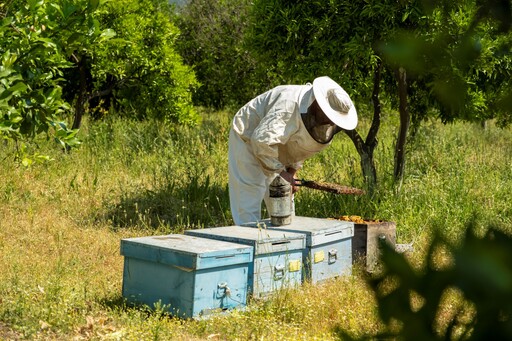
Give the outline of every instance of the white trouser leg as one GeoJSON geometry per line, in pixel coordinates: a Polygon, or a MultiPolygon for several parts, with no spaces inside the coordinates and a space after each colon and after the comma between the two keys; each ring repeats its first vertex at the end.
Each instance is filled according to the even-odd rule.
{"type": "Polygon", "coordinates": [[[243,142],[235,132],[231,129],[229,139],[229,151],[228,155],[229,167],[229,189],[230,205],[233,218],[235,224],[240,225],[244,223],[259,221],[261,218],[261,204],[268,187],[267,184],[268,180],[262,171],[260,165],[253,155],[250,145],[243,142]]]}

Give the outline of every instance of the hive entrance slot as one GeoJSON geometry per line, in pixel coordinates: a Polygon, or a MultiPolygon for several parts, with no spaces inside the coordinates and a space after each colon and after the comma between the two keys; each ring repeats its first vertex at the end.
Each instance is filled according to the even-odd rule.
{"type": "Polygon", "coordinates": [[[281,241],[279,242],[274,242],[272,243],[273,247],[275,245],[281,245],[288,244],[291,242],[289,241],[281,241]]]}

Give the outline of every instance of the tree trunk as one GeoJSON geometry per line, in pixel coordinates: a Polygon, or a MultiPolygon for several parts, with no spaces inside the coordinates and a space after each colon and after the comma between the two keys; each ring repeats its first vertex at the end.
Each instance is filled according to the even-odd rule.
{"type": "Polygon", "coordinates": [[[84,105],[86,100],[87,86],[87,78],[85,57],[81,57],[78,61],[77,65],[80,77],[79,89],[78,96],[75,103],[75,110],[74,121],[71,129],[78,129],[80,128],[83,115],[84,111],[84,105]]]}
{"type": "Polygon", "coordinates": [[[411,120],[407,100],[407,87],[406,70],[400,67],[396,72],[398,82],[399,100],[399,105],[400,125],[399,132],[395,148],[395,155],[394,174],[395,182],[400,182],[403,178],[405,167],[405,150],[407,135],[411,120]]]}
{"type": "Polygon", "coordinates": [[[382,63],[379,61],[375,70],[374,71],[374,85],[372,95],[372,100],[374,107],[374,113],[372,123],[365,142],[356,130],[346,131],[345,132],[352,140],[361,159],[361,165],[363,176],[368,186],[369,193],[372,193],[377,183],[377,174],[374,159],[374,151],[378,143],[377,136],[380,127],[381,115],[381,107],[379,98],[382,66],[382,63]]]}

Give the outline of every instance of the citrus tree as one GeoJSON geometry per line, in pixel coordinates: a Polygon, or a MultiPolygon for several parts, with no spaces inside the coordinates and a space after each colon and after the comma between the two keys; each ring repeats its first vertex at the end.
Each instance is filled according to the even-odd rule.
{"type": "MultiPolygon", "coordinates": [[[[365,138],[356,130],[346,132],[353,142],[361,158],[361,168],[371,190],[377,182],[377,174],[373,158],[373,154],[377,144],[377,134],[380,128],[381,110],[380,98],[383,84],[392,85],[384,88],[398,98],[398,84],[404,84],[403,72],[397,67],[384,63],[377,49],[377,43],[394,35],[401,27],[418,27],[421,23],[406,15],[410,10],[410,2],[384,1],[375,2],[343,0],[324,2],[310,0],[298,3],[276,0],[272,1],[256,1],[254,5],[253,18],[254,25],[249,38],[254,47],[256,53],[281,83],[303,83],[321,75],[328,75],[344,87],[357,103],[373,103],[373,113],[371,125],[365,138]]],[[[404,120],[403,124],[406,130],[409,122],[404,120]]],[[[408,112],[404,106],[405,118],[408,112]]]]}
{"type": "MultiPolygon", "coordinates": [[[[379,45],[379,49],[388,63],[402,66],[407,69],[412,79],[422,79],[422,87],[430,92],[423,100],[430,100],[429,105],[437,109],[436,113],[445,122],[460,119],[470,121],[481,121],[489,119],[497,119],[499,124],[506,125],[511,122],[511,93],[510,80],[512,73],[511,55],[512,39],[510,32],[512,23],[511,4],[508,0],[475,1],[471,0],[457,2],[445,0],[443,1],[422,1],[415,15],[424,15],[428,20],[428,25],[418,34],[404,30],[399,31],[396,36],[379,45]]],[[[414,118],[418,121],[425,117],[428,111],[416,112],[414,118]]]]}
{"type": "Polygon", "coordinates": [[[251,23],[248,18],[252,2],[248,0],[190,0],[180,7],[176,16],[176,22],[181,32],[178,41],[178,48],[186,63],[193,66],[197,77],[201,84],[194,96],[194,104],[219,108],[229,105],[241,105],[249,100],[267,85],[265,69],[260,67],[253,56],[249,52],[251,46],[244,46],[244,36],[251,23]]]}
{"type": "Polygon", "coordinates": [[[196,124],[200,118],[192,106],[191,93],[197,85],[193,71],[182,63],[181,58],[173,47],[179,31],[172,23],[170,5],[164,0],[128,0],[100,3],[100,0],[59,0],[37,1],[10,0],[0,4],[0,137],[15,142],[17,157],[27,164],[38,158],[49,158],[32,151],[32,157],[24,157],[30,154],[27,149],[35,137],[42,133],[54,139],[66,150],[80,143],[76,136],[84,113],[92,106],[102,108],[104,113],[114,106],[126,115],[139,118],[151,117],[186,124],[196,124]],[[71,125],[67,120],[74,120],[71,125]]]}
{"type": "MultiPolygon", "coordinates": [[[[70,106],[62,97],[62,79],[64,70],[73,66],[69,58],[75,46],[85,41],[89,44],[103,39],[105,32],[100,31],[92,16],[98,6],[98,1],[55,1],[49,2],[30,0],[25,2],[15,0],[1,4],[0,42],[0,135],[3,139],[14,140],[19,148],[16,156],[23,157],[26,146],[25,142],[30,140],[40,133],[45,133],[65,147],[73,146],[79,143],[76,137],[76,130],[70,129],[65,119],[70,106]]],[[[29,163],[31,158],[23,158],[24,163],[29,163]]]]}
{"type": "Polygon", "coordinates": [[[174,47],[180,31],[173,23],[171,7],[166,0],[119,0],[105,2],[100,5],[96,18],[102,27],[108,27],[116,33],[116,37],[101,44],[94,45],[91,49],[83,49],[76,54],[75,68],[66,74],[66,98],[75,101],[75,114],[74,127],[79,128],[82,115],[87,108],[92,109],[94,118],[101,118],[112,106],[123,115],[138,119],[153,118],[185,124],[195,124],[199,122],[199,117],[192,104],[192,93],[198,85],[193,70],[184,64],[181,57],[174,47]]]}

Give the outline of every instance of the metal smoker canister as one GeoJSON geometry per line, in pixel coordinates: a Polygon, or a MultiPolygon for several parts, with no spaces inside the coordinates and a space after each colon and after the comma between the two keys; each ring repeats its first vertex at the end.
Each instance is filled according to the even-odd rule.
{"type": "Polygon", "coordinates": [[[291,224],[292,215],[291,208],[291,184],[278,174],[269,186],[269,195],[270,209],[271,223],[276,226],[287,225],[291,224]]]}

